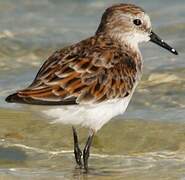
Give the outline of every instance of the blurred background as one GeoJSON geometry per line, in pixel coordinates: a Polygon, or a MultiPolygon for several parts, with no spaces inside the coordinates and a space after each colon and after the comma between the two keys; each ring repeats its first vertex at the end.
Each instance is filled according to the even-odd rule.
{"type": "MultiPolygon", "coordinates": [[[[121,1],[113,0],[11,0],[0,0],[0,179],[115,179],[185,179],[185,73],[185,0],[157,0],[153,1],[141,0],[121,1]],[[57,49],[86,38],[94,34],[105,8],[115,3],[121,2],[134,3],[144,8],[151,17],[154,31],[173,47],[179,51],[179,56],[175,56],[153,44],[149,43],[140,45],[144,59],[144,76],[134,95],[126,113],[122,116],[117,117],[112,121],[103,127],[101,131],[96,135],[92,149],[92,155],[90,161],[90,175],[84,175],[75,169],[74,157],[72,152],[73,144],[71,133],[71,127],[58,124],[50,124],[44,119],[31,111],[29,106],[13,104],[7,104],[4,100],[6,96],[18,89],[25,87],[30,84],[39,68],[47,57],[57,49]]],[[[82,145],[86,139],[87,131],[79,127],[82,145]]]]}

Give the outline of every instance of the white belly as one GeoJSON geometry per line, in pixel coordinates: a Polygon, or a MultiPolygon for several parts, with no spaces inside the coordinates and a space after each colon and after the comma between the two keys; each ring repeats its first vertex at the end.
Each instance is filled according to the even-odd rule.
{"type": "Polygon", "coordinates": [[[129,102],[132,95],[127,96],[129,97],[111,100],[97,104],[80,105],[62,106],[54,106],[42,111],[44,114],[51,118],[54,123],[60,123],[76,125],[82,125],[82,126],[90,128],[96,131],[98,130],[113,117],[124,113],[127,107],[129,102]]]}

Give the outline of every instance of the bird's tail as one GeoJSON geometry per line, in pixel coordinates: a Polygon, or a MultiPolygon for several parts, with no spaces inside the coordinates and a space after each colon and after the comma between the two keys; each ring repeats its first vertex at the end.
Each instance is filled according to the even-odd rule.
{"type": "Polygon", "coordinates": [[[10,95],[5,99],[6,102],[11,103],[23,103],[24,101],[25,100],[21,97],[17,95],[19,94],[15,93],[10,95]]]}

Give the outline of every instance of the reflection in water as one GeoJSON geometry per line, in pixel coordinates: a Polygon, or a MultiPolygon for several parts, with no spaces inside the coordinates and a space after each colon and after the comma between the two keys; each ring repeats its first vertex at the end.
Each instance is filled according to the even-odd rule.
{"type": "MultiPolygon", "coordinates": [[[[184,141],[185,137],[185,98],[184,94],[185,84],[184,76],[185,70],[185,55],[183,51],[185,42],[184,35],[185,25],[184,21],[185,11],[184,0],[178,0],[176,1],[168,0],[168,7],[164,1],[148,1],[142,0],[132,1],[142,6],[150,13],[155,31],[169,43],[179,51],[180,56],[174,56],[159,48],[149,43],[142,46],[142,50],[145,62],[144,76],[134,96],[126,114],[116,118],[117,120],[109,123],[98,133],[94,140],[90,162],[90,173],[86,176],[81,170],[75,169],[74,160],[72,150],[73,145],[70,126],[66,126],[55,124],[50,124],[45,120],[32,112],[32,107],[5,103],[4,98],[16,89],[24,87],[30,83],[39,67],[51,52],[59,48],[85,38],[93,34],[98,25],[100,16],[103,10],[108,4],[112,4],[113,0],[91,1],[61,1],[57,0],[39,1],[17,0],[16,2],[12,0],[0,1],[0,113],[0,122],[1,126],[0,137],[0,177],[6,179],[24,179],[28,178],[41,179],[96,179],[100,180],[119,179],[183,179],[185,176],[185,145],[184,141]]],[[[80,128],[80,143],[85,142],[87,130],[80,128]]]]}

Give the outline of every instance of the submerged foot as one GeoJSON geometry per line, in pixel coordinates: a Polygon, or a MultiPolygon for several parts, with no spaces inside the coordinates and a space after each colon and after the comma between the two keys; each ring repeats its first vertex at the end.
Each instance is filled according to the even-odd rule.
{"type": "Polygon", "coordinates": [[[74,147],[74,151],[75,157],[76,162],[79,168],[82,168],[82,153],[79,147],[74,147]]]}
{"type": "Polygon", "coordinates": [[[90,153],[90,149],[94,135],[94,133],[90,134],[88,138],[85,146],[83,152],[83,160],[85,173],[89,172],[88,171],[88,161],[90,153]]]}
{"type": "Polygon", "coordinates": [[[76,162],[80,169],[81,167],[82,169],[82,153],[79,147],[78,140],[78,138],[76,130],[74,127],[72,127],[74,140],[74,153],[76,162]]]}

